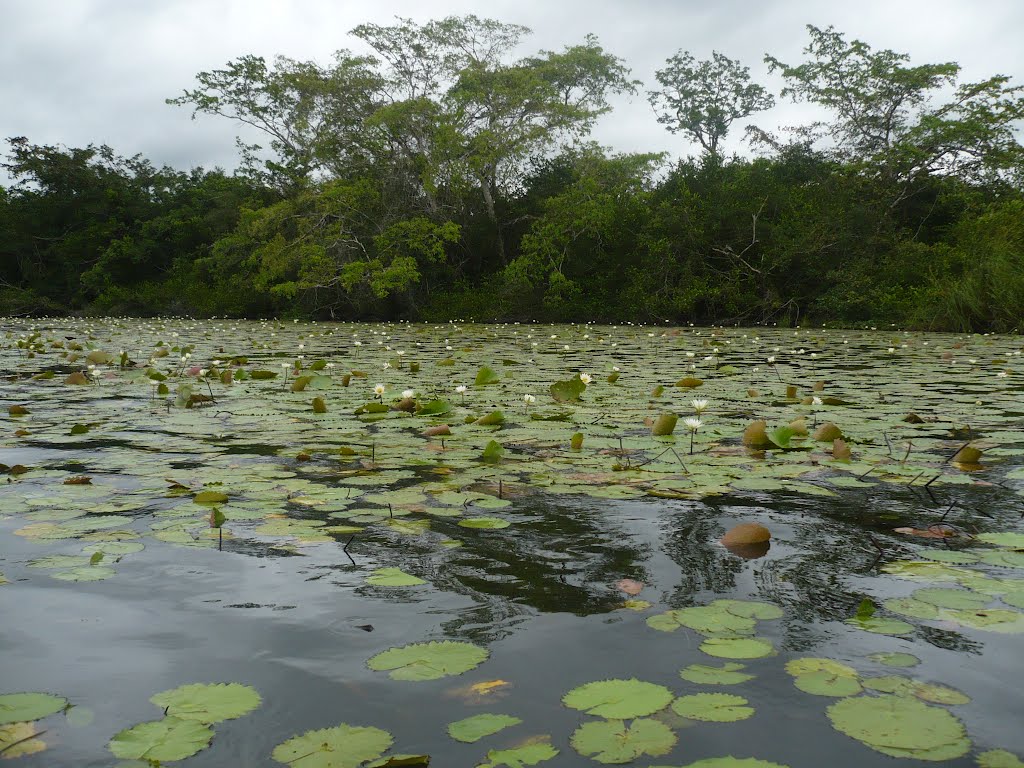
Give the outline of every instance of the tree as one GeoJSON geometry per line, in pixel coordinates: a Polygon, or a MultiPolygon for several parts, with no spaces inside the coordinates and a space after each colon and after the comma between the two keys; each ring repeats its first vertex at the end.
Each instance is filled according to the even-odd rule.
{"type": "Polygon", "coordinates": [[[848,41],[831,27],[824,30],[808,25],[811,41],[804,51],[811,58],[800,65],[790,66],[769,55],[764,58],[773,72],[779,70],[788,83],[782,95],[821,105],[835,114],[835,119],[806,127],[807,138],[831,140],[840,159],[861,164],[862,169],[896,186],[895,205],[919,188],[918,182],[928,175],[956,176],[971,181],[990,181],[1019,168],[1024,154],[1014,131],[1014,122],[1024,117],[1024,87],[1009,85],[1009,77],[998,75],[979,82],[958,84],[960,66],[954,62],[909,66],[909,56],[889,50],[876,51],[859,40],[848,41]],[[952,98],[940,99],[943,89],[954,88],[952,98]]]}
{"type": "Polygon", "coordinates": [[[594,36],[561,52],[543,51],[532,57],[509,61],[511,52],[531,30],[524,27],[471,16],[452,17],[419,25],[406,18],[392,26],[364,25],[353,29],[353,34],[367,42],[389,66],[384,76],[392,102],[374,117],[377,122],[388,129],[392,143],[409,154],[414,165],[420,169],[428,198],[444,185],[457,188],[468,185],[478,187],[494,231],[500,263],[507,262],[498,199],[518,187],[528,160],[546,152],[563,140],[585,137],[598,117],[609,110],[608,95],[635,90],[622,61],[603,50],[594,36]]]}
{"type": "Polygon", "coordinates": [[[710,60],[697,61],[689,52],[681,51],[668,59],[666,68],[656,71],[655,75],[662,89],[648,92],[648,98],[658,115],[658,122],[664,124],[671,133],[683,133],[699,143],[708,154],[715,158],[720,157],[720,142],[727,134],[733,122],[774,106],[774,98],[760,85],[750,82],[749,69],[715,50],[710,60]]]}
{"type": "Polygon", "coordinates": [[[364,121],[380,104],[379,95],[382,84],[373,67],[374,60],[342,50],[337,52],[333,66],[324,68],[313,62],[302,62],[278,56],[271,68],[263,57],[248,55],[228,63],[225,68],[196,74],[199,87],[166,102],[172,105],[193,107],[193,120],[197,114],[219,115],[236,121],[267,136],[275,158],[261,160],[261,145],[236,139],[243,156],[243,165],[252,176],[285,190],[301,187],[316,175],[338,171],[347,165],[361,162],[366,156],[364,121]]]}

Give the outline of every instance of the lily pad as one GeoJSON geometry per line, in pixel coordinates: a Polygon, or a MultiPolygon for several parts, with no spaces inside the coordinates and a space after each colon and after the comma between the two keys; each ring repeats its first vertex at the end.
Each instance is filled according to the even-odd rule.
{"type": "Polygon", "coordinates": [[[166,717],[160,720],[141,723],[117,733],[108,744],[110,750],[117,758],[166,762],[180,760],[190,757],[208,746],[214,735],[213,731],[205,724],[194,720],[186,720],[174,717],[166,717]]]}
{"type": "Polygon", "coordinates": [[[421,585],[428,582],[410,574],[405,573],[401,569],[394,567],[387,567],[374,570],[371,575],[366,578],[366,583],[376,586],[394,587],[415,586],[421,585]]]}
{"type": "Polygon", "coordinates": [[[211,724],[237,718],[249,713],[260,705],[261,697],[254,688],[237,683],[197,684],[182,685],[183,686],[156,694],[150,700],[156,705],[164,709],[167,715],[185,720],[192,720],[206,724],[211,724]]]}
{"type": "Polygon", "coordinates": [[[0,726],[0,759],[11,759],[43,751],[48,746],[40,739],[34,738],[38,733],[34,723],[30,722],[17,722],[0,726]]]}
{"type": "Polygon", "coordinates": [[[568,707],[582,711],[595,716],[613,719],[624,719],[640,717],[652,714],[662,709],[672,702],[673,694],[667,687],[633,678],[631,679],[615,679],[591,682],[573,689],[563,697],[562,702],[568,707]]]}
{"type": "Polygon", "coordinates": [[[14,693],[0,695],[0,725],[18,722],[34,721],[59,712],[69,705],[66,698],[45,693],[14,693]]]}
{"type": "Polygon", "coordinates": [[[372,657],[367,663],[369,668],[376,671],[388,671],[392,679],[410,681],[427,681],[461,674],[475,668],[488,658],[489,654],[487,650],[469,643],[453,641],[431,641],[411,644],[386,650],[372,657]]]}
{"type": "Polygon", "coordinates": [[[1011,752],[1004,750],[988,750],[977,755],[976,760],[979,768],[1024,768],[1024,762],[1011,752]]]}
{"type": "Polygon", "coordinates": [[[739,671],[745,669],[745,665],[734,662],[728,662],[720,667],[696,664],[690,665],[680,671],[680,677],[693,683],[719,685],[729,685],[742,683],[754,679],[754,675],[739,671]]]}
{"type": "Polygon", "coordinates": [[[721,658],[734,659],[751,659],[769,656],[774,653],[774,648],[770,640],[759,638],[724,638],[712,637],[703,641],[700,646],[700,650],[709,655],[721,658]]]}
{"type": "Polygon", "coordinates": [[[502,529],[510,526],[510,522],[500,518],[482,516],[478,517],[465,518],[458,521],[458,525],[465,528],[482,529],[502,529]]]}
{"type": "Polygon", "coordinates": [[[448,734],[455,740],[468,743],[473,743],[485,737],[496,733],[508,727],[522,723],[521,719],[506,714],[489,714],[485,713],[466,718],[449,724],[447,728],[448,734]]]}
{"type": "Polygon", "coordinates": [[[677,698],[672,704],[672,709],[676,714],[691,719],[712,722],[733,722],[750,718],[754,713],[754,709],[748,706],[749,702],[743,697],[729,694],[713,693],[701,693],[677,698]]]}
{"type": "Polygon", "coordinates": [[[353,726],[343,723],[335,727],[311,731],[290,739],[275,747],[272,753],[273,760],[298,768],[357,768],[366,762],[380,757],[392,745],[393,739],[391,733],[375,727],[353,726]]]}
{"type": "Polygon", "coordinates": [[[842,699],[828,707],[827,714],[834,727],[841,732],[884,754],[921,760],[946,760],[961,756],[969,751],[970,747],[963,724],[947,710],[926,704],[913,698],[893,695],[883,695],[872,697],[862,696],[842,699]]]}
{"type": "Polygon", "coordinates": [[[665,723],[649,718],[637,718],[628,725],[620,720],[609,720],[583,723],[572,735],[571,744],[578,753],[605,764],[617,764],[628,763],[644,755],[659,756],[669,753],[678,739],[675,734],[665,723]]]}
{"type": "Polygon", "coordinates": [[[917,666],[921,663],[919,658],[909,653],[895,652],[878,652],[869,656],[868,658],[886,666],[902,668],[917,666]]]}
{"type": "Polygon", "coordinates": [[[552,746],[546,737],[531,740],[516,747],[500,750],[492,750],[487,753],[487,762],[479,764],[476,768],[522,768],[522,766],[534,766],[551,759],[559,754],[559,750],[552,746]]]}

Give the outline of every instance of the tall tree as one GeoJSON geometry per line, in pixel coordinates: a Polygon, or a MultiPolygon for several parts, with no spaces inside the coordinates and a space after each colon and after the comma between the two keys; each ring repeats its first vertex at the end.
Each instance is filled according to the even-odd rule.
{"type": "Polygon", "coordinates": [[[655,76],[661,86],[661,90],[649,91],[648,98],[658,115],[658,119],[671,133],[681,133],[698,142],[709,156],[720,158],[720,143],[726,136],[733,122],[774,106],[774,98],[761,85],[751,82],[748,68],[714,50],[711,60],[697,61],[689,52],[681,51],[668,59],[665,68],[656,71],[655,76]]]}
{"type": "Polygon", "coordinates": [[[929,175],[957,176],[972,181],[991,180],[1020,167],[1024,153],[1014,129],[1014,122],[1024,118],[1024,87],[1011,85],[1009,77],[998,75],[975,83],[959,83],[960,66],[954,62],[910,66],[908,55],[888,50],[876,51],[859,40],[848,41],[831,27],[822,29],[809,25],[810,42],[804,50],[809,60],[797,65],[788,65],[769,55],[764,58],[772,71],[779,71],[788,83],[782,95],[823,106],[835,115],[831,120],[807,126],[808,139],[829,139],[841,159],[861,163],[865,171],[878,173],[882,179],[895,185],[897,202],[920,188],[919,182],[929,175]],[[943,93],[952,87],[951,98],[943,93]]]}
{"type": "Polygon", "coordinates": [[[166,100],[168,104],[193,107],[193,115],[208,114],[224,116],[268,137],[273,158],[267,159],[260,144],[247,142],[240,137],[236,141],[242,153],[244,166],[251,175],[286,191],[301,187],[318,174],[335,173],[348,164],[360,162],[366,155],[364,121],[379,105],[380,79],[373,68],[373,60],[342,50],[335,54],[333,65],[325,68],[313,62],[302,62],[279,56],[270,67],[263,57],[248,55],[228,63],[225,68],[196,74],[199,87],[184,92],[180,97],[166,100]]]}

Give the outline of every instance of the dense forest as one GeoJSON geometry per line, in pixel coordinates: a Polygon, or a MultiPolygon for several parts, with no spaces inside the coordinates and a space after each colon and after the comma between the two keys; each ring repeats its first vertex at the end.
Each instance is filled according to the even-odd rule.
{"type": "Polygon", "coordinates": [[[244,56],[215,71],[198,73],[194,87],[167,101],[200,119],[236,120],[257,143],[239,139],[239,170],[175,170],[101,146],[44,146],[11,137],[4,167],[13,183],[0,191],[0,314],[92,313],[369,318],[734,323],[891,323],[927,329],[1010,331],[1024,319],[1024,149],[1019,140],[1024,90],[1004,76],[963,83],[957,63],[915,64],[902,54],[848,39],[837,30],[811,27],[802,62],[764,61],[786,84],[779,95],[752,81],[747,67],[717,52],[707,61],[680,50],[644,85],[592,36],[561,50],[518,57],[530,31],[524,27],[466,15],[420,24],[401,18],[392,26],[361,25],[350,32],[372,55],[339,50],[330,64],[244,56]],[[614,154],[587,139],[616,94],[646,96],[663,127],[700,148],[700,155],[676,162],[658,154],[614,154]],[[824,120],[772,133],[756,126],[756,116],[778,98],[816,104],[824,120]],[[724,156],[721,140],[745,129],[751,157],[724,156]]]}

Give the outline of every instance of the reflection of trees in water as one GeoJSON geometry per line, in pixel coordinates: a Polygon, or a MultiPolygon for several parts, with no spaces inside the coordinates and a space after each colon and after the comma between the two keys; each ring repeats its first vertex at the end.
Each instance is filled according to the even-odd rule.
{"type": "Polygon", "coordinates": [[[680,570],[680,581],[666,598],[668,605],[674,609],[694,604],[694,595],[703,591],[726,594],[735,590],[736,577],[744,568],[744,562],[730,554],[717,543],[723,532],[718,513],[712,504],[697,504],[685,509],[673,508],[664,516],[662,546],[665,554],[675,562],[680,570]]]}
{"type": "Polygon", "coordinates": [[[520,499],[513,509],[518,520],[509,528],[491,531],[458,527],[458,518],[431,518],[431,536],[404,536],[381,531],[360,536],[350,549],[358,563],[360,552],[372,547],[374,562],[396,567],[429,581],[436,589],[472,599],[476,605],[458,610],[457,615],[442,625],[446,634],[487,643],[509,634],[515,625],[533,612],[564,612],[583,616],[612,610],[624,597],[610,588],[615,581],[626,576],[642,580],[649,578],[641,563],[649,554],[649,547],[632,542],[620,527],[592,510],[592,505],[554,504],[549,498],[520,499]],[[454,549],[438,548],[438,536],[462,540],[462,546],[454,549]]]}

